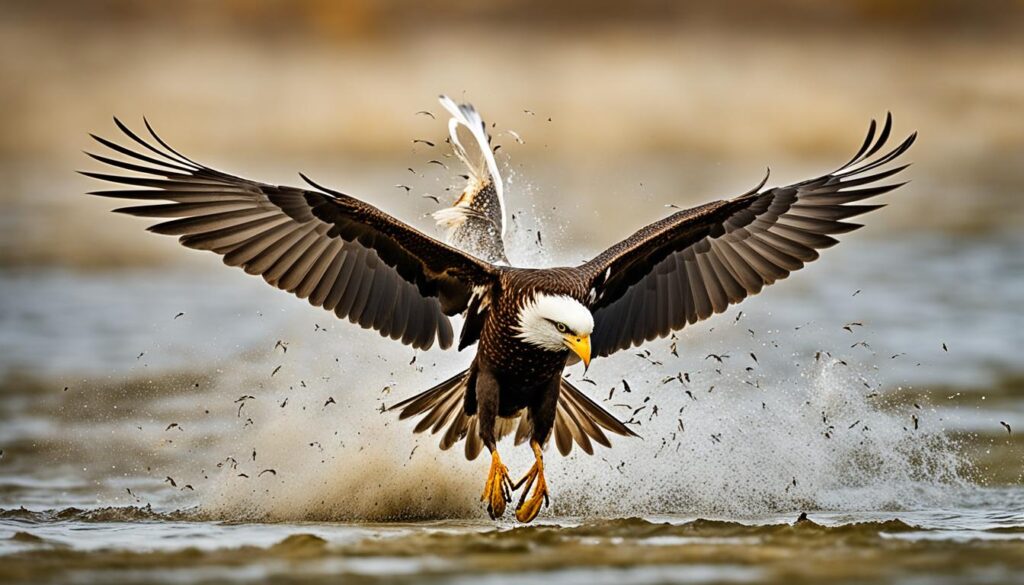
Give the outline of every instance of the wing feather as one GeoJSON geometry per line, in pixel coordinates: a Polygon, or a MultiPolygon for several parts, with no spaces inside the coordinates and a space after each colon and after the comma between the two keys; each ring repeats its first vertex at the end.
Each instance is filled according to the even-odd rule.
{"type": "Polygon", "coordinates": [[[898,158],[914,143],[916,132],[887,153],[882,150],[892,133],[892,118],[888,115],[880,130],[873,120],[862,146],[848,162],[832,173],[790,186],[753,191],[730,200],[720,201],[680,212],[646,227],[581,267],[593,290],[591,308],[596,322],[592,342],[594,355],[606,355],[658,337],[721,312],[818,258],[820,250],[838,243],[832,236],[853,231],[863,226],[845,220],[877,210],[884,205],[858,203],[898,188],[905,183],[877,184],[907,168],[907,164],[872,172],[898,158]]]}
{"type": "Polygon", "coordinates": [[[115,209],[119,213],[163,220],[147,229],[156,233],[177,236],[184,246],[218,253],[226,264],[263,277],[271,285],[294,294],[355,323],[424,350],[437,342],[443,347],[451,346],[453,336],[449,316],[463,312],[474,287],[493,285],[496,272],[492,266],[430,238],[369,204],[310,182],[317,190],[267,185],[227,174],[197,163],[172,148],[144,122],[152,140],[144,139],[115,118],[116,127],[141,150],[93,135],[97,143],[127,160],[87,152],[94,160],[130,175],[83,171],[86,176],[131,187],[90,193],[116,199],[133,199],[146,203],[115,209]]]}

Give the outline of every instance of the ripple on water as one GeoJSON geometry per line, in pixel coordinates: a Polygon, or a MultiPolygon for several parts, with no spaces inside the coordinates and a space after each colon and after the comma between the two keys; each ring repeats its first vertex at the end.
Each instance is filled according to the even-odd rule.
{"type": "Polygon", "coordinates": [[[971,558],[975,569],[991,571],[1024,570],[1024,519],[1018,518],[1015,528],[956,530],[923,527],[897,518],[840,523],[828,518],[819,523],[812,518],[786,522],[745,520],[669,519],[562,520],[515,528],[494,528],[493,524],[460,521],[372,525],[306,524],[228,524],[200,520],[191,512],[164,515],[140,509],[86,511],[73,509],[38,512],[15,510],[0,511],[0,578],[67,580],[101,579],[108,583],[226,580],[252,582],[288,576],[318,583],[351,575],[373,582],[499,583],[548,581],[554,584],[717,582],[791,583],[793,570],[807,576],[826,575],[837,582],[856,580],[892,581],[917,571],[955,575],[964,570],[963,559],[971,558]],[[864,564],[866,556],[877,562],[864,564]]]}

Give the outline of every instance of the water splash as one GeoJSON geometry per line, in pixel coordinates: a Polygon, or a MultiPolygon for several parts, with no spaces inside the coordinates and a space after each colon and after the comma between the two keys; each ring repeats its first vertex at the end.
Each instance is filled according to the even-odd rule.
{"type": "MultiPolygon", "coordinates": [[[[768,330],[756,321],[761,337],[743,333],[734,312],[682,332],[676,340],[664,340],[596,362],[589,381],[581,381],[578,367],[570,375],[579,387],[625,421],[630,420],[644,440],[615,437],[612,451],[600,447],[592,457],[576,450],[565,460],[552,452],[547,461],[555,515],[605,516],[660,514],[754,516],[792,510],[898,510],[939,503],[966,484],[964,459],[928,411],[887,404],[865,366],[829,354],[797,355],[788,352],[797,335],[768,330]],[[727,355],[720,363],[704,355],[711,351],[727,355]]],[[[343,324],[311,337],[312,321],[299,319],[282,375],[243,407],[244,415],[222,422],[213,449],[226,457],[200,502],[204,513],[223,518],[370,520],[405,518],[478,518],[486,515],[478,499],[488,464],[482,459],[468,463],[457,448],[445,453],[437,449],[438,436],[412,436],[412,423],[380,410],[466,367],[470,354],[431,352],[419,355],[343,324]]],[[[537,229],[544,230],[544,214],[532,213],[513,223],[509,254],[522,265],[552,265],[551,255],[535,243],[537,229]]],[[[271,363],[256,361],[221,379],[218,394],[242,394],[265,382],[271,363]]],[[[506,442],[499,446],[514,475],[525,471],[532,461],[528,449],[506,442]]],[[[798,335],[830,338],[823,330],[806,327],[798,335]]]]}

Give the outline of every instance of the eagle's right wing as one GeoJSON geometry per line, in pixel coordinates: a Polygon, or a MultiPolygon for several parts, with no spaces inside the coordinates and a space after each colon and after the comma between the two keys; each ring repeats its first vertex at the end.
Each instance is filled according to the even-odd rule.
{"type": "Polygon", "coordinates": [[[448,316],[464,313],[476,291],[487,288],[497,279],[495,267],[431,238],[373,206],[339,192],[326,189],[306,179],[315,189],[270,185],[232,176],[197,163],[173,150],[146,125],[155,143],[143,139],[115,119],[117,126],[138,148],[133,149],[94,135],[99,143],[130,160],[90,154],[93,159],[136,176],[83,172],[86,176],[127,185],[128,189],[99,191],[92,194],[114,198],[140,200],[148,203],[114,210],[120,213],[163,220],[149,228],[152,232],[178,236],[181,245],[222,255],[225,264],[243,268],[248,274],[261,275],[267,282],[362,326],[422,350],[431,347],[436,339],[443,349],[453,344],[453,332],[448,316]]]}

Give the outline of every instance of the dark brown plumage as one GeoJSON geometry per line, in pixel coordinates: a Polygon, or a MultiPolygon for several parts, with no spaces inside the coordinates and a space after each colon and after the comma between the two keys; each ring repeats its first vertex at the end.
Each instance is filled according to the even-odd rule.
{"type": "Polygon", "coordinates": [[[830,247],[838,242],[832,235],[846,233],[863,226],[841,221],[879,208],[883,205],[849,205],[890,191],[904,184],[872,185],[907,168],[905,164],[872,174],[868,172],[896,159],[914,143],[916,132],[891,151],[870,161],[885,144],[891,133],[891,118],[888,114],[876,141],[876,123],[872,121],[862,147],[851,160],[832,173],[786,187],[758,190],[730,200],[714,202],[678,213],[646,227],[607,250],[580,268],[592,282],[595,298],[591,305],[595,317],[594,353],[603,356],[665,335],[718,313],[818,258],[818,250],[830,247]]]}
{"type": "Polygon", "coordinates": [[[115,119],[117,126],[143,150],[136,151],[94,135],[97,141],[131,161],[90,154],[99,162],[138,174],[130,176],[85,172],[88,176],[130,186],[126,189],[95,192],[100,196],[158,202],[116,209],[121,213],[164,220],[148,229],[157,233],[177,235],[184,246],[218,253],[227,264],[261,276],[269,283],[362,326],[417,348],[450,347],[454,337],[448,316],[465,315],[458,348],[479,345],[471,367],[427,391],[395,405],[402,417],[423,416],[413,431],[441,433],[443,450],[465,439],[464,454],[472,460],[487,446],[493,457],[485,495],[491,515],[500,517],[514,487],[497,453],[496,441],[515,431],[517,444],[529,439],[537,461],[522,482],[527,484],[516,512],[521,521],[531,521],[548,495],[540,450],[553,434],[558,451],[568,455],[574,442],[590,454],[594,443],[610,446],[606,432],[633,436],[629,429],[561,377],[574,352],[588,363],[591,353],[602,356],[659,337],[720,312],[817,258],[819,250],[838,243],[832,236],[861,227],[843,220],[881,207],[855,203],[888,192],[900,184],[873,185],[906,167],[871,172],[895,159],[912,145],[915,134],[885,155],[876,156],[891,133],[891,116],[877,135],[874,121],[860,151],[837,171],[792,186],[759,190],[676,213],[644,228],[581,266],[546,269],[523,269],[490,264],[433,239],[367,203],[307,180],[312,189],[267,185],[216,171],[178,154],[146,126],[155,144],[143,139],[115,119]],[[542,307],[568,311],[565,316],[540,312],[542,307]]]}

